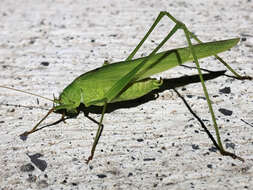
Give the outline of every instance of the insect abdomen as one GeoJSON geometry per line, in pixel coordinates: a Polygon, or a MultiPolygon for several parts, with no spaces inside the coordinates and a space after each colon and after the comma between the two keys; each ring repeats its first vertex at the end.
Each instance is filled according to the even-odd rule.
{"type": "Polygon", "coordinates": [[[158,89],[162,84],[162,80],[152,79],[153,78],[149,78],[144,80],[138,81],[134,83],[121,94],[112,101],[113,102],[124,101],[128,100],[132,100],[143,96],[147,94],[153,90],[158,89]]]}

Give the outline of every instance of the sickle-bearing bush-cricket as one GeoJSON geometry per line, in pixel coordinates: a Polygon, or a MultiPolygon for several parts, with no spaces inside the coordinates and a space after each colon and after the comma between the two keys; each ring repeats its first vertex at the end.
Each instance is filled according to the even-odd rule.
{"type": "MultiPolygon", "coordinates": [[[[29,131],[24,132],[21,136],[25,137],[35,132],[40,124],[53,112],[62,113],[61,122],[68,116],[80,114],[78,109],[81,104],[88,108],[91,106],[103,106],[97,131],[89,157],[86,159],[86,163],[93,159],[96,147],[98,143],[104,127],[103,123],[103,119],[106,112],[108,103],[118,102],[137,99],[160,87],[164,83],[162,79],[149,78],[153,75],[167,70],[180,65],[185,62],[192,61],[195,63],[201,83],[207,102],[213,123],[216,136],[216,140],[208,134],[214,144],[219,151],[221,155],[227,156],[244,161],[242,158],[233,153],[226,151],[223,146],[215,116],[199,64],[199,59],[210,56],[215,56],[217,60],[223,64],[234,74],[234,78],[241,80],[253,80],[248,76],[241,76],[236,72],[220,57],[217,54],[233,47],[239,42],[239,38],[204,43],[186,27],[183,23],[179,21],[168,12],[161,12],[158,16],[146,34],[136,47],[124,61],[109,64],[105,64],[101,67],[85,73],[78,77],[63,90],[59,97],[53,99],[54,105],[44,117],[29,131]],[[134,59],[133,58],[139,49],[164,16],[166,16],[176,24],[172,29],[159,44],[148,56],[140,58],[134,59]],[[188,45],[187,47],[174,49],[162,52],[158,52],[161,47],[175,34],[177,30],[183,30],[188,45]],[[196,45],[192,45],[192,39],[196,41],[196,45]]],[[[18,91],[44,98],[43,97],[32,93],[0,85],[0,87],[18,91]]]]}

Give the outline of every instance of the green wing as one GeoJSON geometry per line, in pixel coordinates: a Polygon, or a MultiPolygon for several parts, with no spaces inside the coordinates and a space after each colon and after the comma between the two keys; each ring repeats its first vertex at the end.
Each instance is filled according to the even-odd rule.
{"type": "MultiPolygon", "coordinates": [[[[189,61],[193,61],[193,58],[188,47],[182,48],[174,49],[158,53],[148,60],[144,67],[140,70],[141,74],[145,69],[147,71],[141,75],[139,79],[142,79],[164,71],[179,65],[185,62],[189,61]],[[150,66],[152,68],[147,70],[150,66]]],[[[84,81],[89,81],[92,83],[104,81],[106,83],[109,81],[116,82],[144,60],[147,57],[142,57],[134,60],[118,62],[110,64],[104,66],[88,72],[82,75],[75,80],[80,84],[84,81]]],[[[227,50],[234,46],[239,42],[239,38],[234,38],[236,39],[225,40],[194,45],[194,49],[199,59],[217,54],[227,50]]]]}

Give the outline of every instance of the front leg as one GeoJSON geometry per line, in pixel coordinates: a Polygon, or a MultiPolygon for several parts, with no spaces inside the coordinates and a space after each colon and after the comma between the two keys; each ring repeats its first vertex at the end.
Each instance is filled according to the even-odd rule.
{"type": "Polygon", "coordinates": [[[107,102],[105,99],[104,104],[104,105],[102,113],[99,124],[95,138],[93,144],[91,151],[91,153],[87,160],[86,159],[86,164],[90,163],[88,162],[91,161],[93,159],[96,148],[97,145],[102,133],[104,126],[102,123],[103,121],[104,115],[106,111],[107,106],[107,102]]]}

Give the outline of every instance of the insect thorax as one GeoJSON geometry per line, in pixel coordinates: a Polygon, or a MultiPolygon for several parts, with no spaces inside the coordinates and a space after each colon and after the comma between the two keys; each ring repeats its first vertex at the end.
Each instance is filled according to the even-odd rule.
{"type": "Polygon", "coordinates": [[[82,96],[80,88],[76,87],[72,84],[71,84],[67,86],[60,95],[59,98],[59,107],[62,109],[66,109],[67,112],[76,112],[76,111],[80,104],[82,100],[81,99],[82,96]]]}

